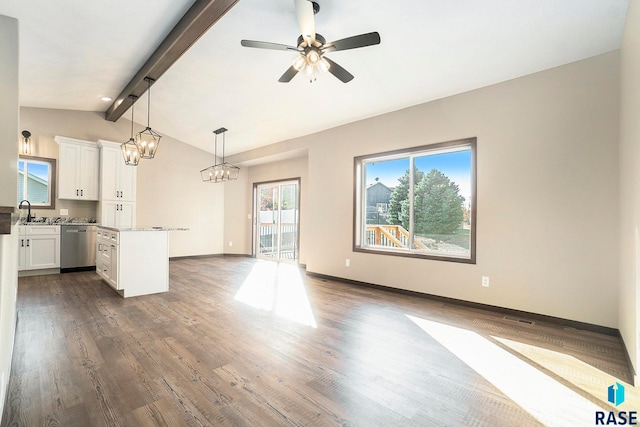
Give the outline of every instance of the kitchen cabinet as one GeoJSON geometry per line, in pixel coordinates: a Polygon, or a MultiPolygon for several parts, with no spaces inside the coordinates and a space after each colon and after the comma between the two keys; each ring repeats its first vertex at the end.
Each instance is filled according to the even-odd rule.
{"type": "Polygon", "coordinates": [[[99,151],[96,143],[67,137],[57,136],[53,139],[58,143],[59,147],[58,170],[58,199],[90,200],[97,201],[99,197],[99,151]]]}
{"type": "Polygon", "coordinates": [[[18,260],[18,271],[60,268],[60,225],[35,225],[33,226],[25,225],[18,227],[19,231],[18,248],[19,253],[18,260]]]}
{"type": "Polygon", "coordinates": [[[118,232],[114,231],[109,231],[98,227],[96,243],[96,272],[111,286],[117,290],[121,290],[118,278],[118,232]]]}
{"type": "Polygon", "coordinates": [[[96,250],[96,273],[123,297],[131,297],[168,291],[169,285],[168,239],[168,230],[139,230],[135,229],[121,230],[113,228],[98,227],[96,250]]]}
{"type": "Polygon", "coordinates": [[[100,149],[100,180],[101,184],[100,199],[98,207],[98,219],[102,226],[121,228],[130,228],[135,227],[136,219],[136,191],[137,167],[129,166],[124,163],[119,143],[102,140],[98,140],[98,145],[100,149]]]}
{"type": "Polygon", "coordinates": [[[126,202],[136,202],[136,187],[137,167],[124,164],[120,143],[116,143],[99,139],[98,144],[100,148],[100,196],[101,200],[116,200],[126,202]]]}
{"type": "Polygon", "coordinates": [[[102,200],[100,203],[100,210],[101,214],[100,221],[101,225],[109,227],[124,228],[131,228],[135,226],[136,204],[133,202],[128,202],[108,201],[102,200]]]}

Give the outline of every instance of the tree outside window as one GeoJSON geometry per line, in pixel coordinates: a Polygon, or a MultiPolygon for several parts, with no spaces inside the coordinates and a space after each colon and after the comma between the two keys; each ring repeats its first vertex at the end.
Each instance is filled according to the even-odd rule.
{"type": "Polygon", "coordinates": [[[475,209],[475,139],[465,140],[414,148],[401,152],[386,153],[356,158],[357,189],[360,195],[357,204],[355,250],[469,262],[475,262],[475,219],[472,213],[475,209]]]}

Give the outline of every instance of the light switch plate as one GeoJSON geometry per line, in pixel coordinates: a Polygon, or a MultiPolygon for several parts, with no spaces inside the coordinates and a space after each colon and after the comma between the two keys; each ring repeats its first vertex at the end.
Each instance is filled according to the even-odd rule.
{"type": "Polygon", "coordinates": [[[65,216],[69,215],[68,210],[69,209],[60,209],[60,214],[61,216],[65,216]]]}

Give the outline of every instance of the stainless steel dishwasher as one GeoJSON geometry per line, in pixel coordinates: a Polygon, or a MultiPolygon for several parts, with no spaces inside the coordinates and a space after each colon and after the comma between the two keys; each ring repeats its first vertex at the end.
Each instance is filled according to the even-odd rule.
{"type": "Polygon", "coordinates": [[[96,262],[96,225],[67,225],[61,224],[61,243],[60,266],[61,272],[88,270],[95,269],[96,262]]]}

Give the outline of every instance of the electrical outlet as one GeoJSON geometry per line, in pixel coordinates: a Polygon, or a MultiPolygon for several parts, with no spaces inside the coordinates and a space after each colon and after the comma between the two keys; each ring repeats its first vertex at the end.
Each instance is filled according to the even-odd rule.
{"type": "Polygon", "coordinates": [[[232,247],[233,246],[233,242],[231,241],[229,241],[229,246],[232,247]]]}
{"type": "Polygon", "coordinates": [[[60,209],[60,214],[61,216],[65,216],[69,215],[68,209],[60,209]]]}
{"type": "Polygon", "coordinates": [[[345,265],[346,267],[350,267],[350,259],[347,258],[345,261],[345,265]]]}
{"type": "Polygon", "coordinates": [[[482,286],[485,287],[489,287],[490,285],[490,281],[488,276],[483,276],[482,279],[482,286]]]}

